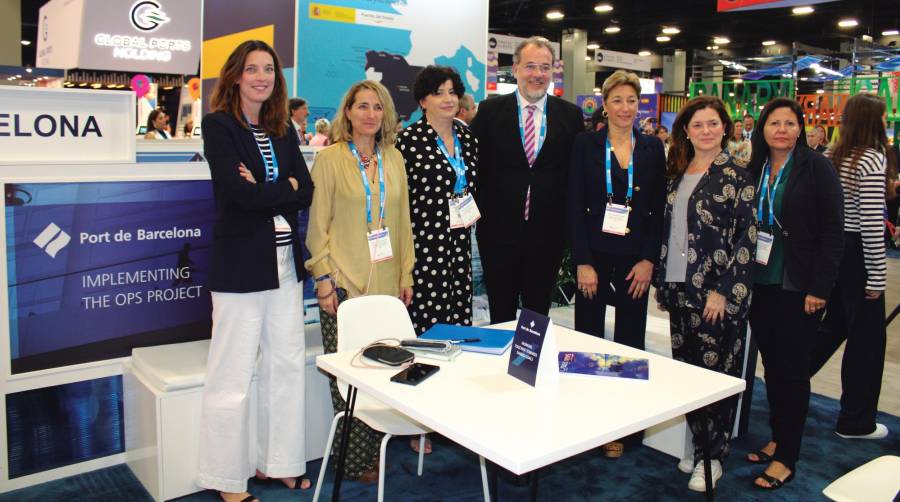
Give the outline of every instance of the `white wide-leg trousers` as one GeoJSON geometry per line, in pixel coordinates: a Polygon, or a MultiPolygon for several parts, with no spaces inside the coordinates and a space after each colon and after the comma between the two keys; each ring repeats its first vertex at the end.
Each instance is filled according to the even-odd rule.
{"type": "Polygon", "coordinates": [[[203,399],[198,486],[228,492],[246,492],[249,463],[249,391],[259,348],[262,354],[258,372],[257,468],[269,477],[280,478],[301,476],[306,470],[305,439],[305,346],[302,299],[302,284],[297,282],[291,246],[277,247],[278,268],[280,285],[278,289],[252,293],[212,293],[213,317],[212,334],[203,399]]]}

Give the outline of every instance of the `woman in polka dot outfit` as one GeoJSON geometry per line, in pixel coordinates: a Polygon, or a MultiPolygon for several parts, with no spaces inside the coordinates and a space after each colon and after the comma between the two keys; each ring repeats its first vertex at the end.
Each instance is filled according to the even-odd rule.
{"type": "Polygon", "coordinates": [[[471,325],[472,317],[471,225],[479,217],[472,196],[475,184],[477,153],[477,140],[466,125],[454,118],[465,89],[457,72],[452,68],[431,65],[423,69],[416,78],[413,89],[414,96],[423,110],[423,118],[404,129],[399,135],[397,146],[405,160],[409,189],[409,196],[416,261],[413,273],[415,295],[409,310],[417,333],[421,334],[437,323],[471,325]]]}

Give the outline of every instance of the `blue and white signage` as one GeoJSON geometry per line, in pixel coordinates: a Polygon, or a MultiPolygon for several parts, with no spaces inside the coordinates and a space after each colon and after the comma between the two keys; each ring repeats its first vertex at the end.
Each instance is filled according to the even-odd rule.
{"type": "Polygon", "coordinates": [[[508,367],[508,374],[532,386],[541,386],[558,382],[559,375],[557,359],[558,352],[552,332],[552,321],[548,317],[523,308],[517,322],[508,367]]]}
{"type": "Polygon", "coordinates": [[[0,90],[0,151],[4,152],[0,164],[56,162],[71,163],[100,162],[135,162],[135,139],[133,134],[135,119],[135,98],[133,93],[110,91],[67,89],[50,89],[4,86],[0,90]]]}

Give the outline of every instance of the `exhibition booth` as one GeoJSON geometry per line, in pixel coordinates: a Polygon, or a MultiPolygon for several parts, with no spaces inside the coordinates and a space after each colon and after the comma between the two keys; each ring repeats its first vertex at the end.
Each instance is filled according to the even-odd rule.
{"type": "MultiPolygon", "coordinates": [[[[201,395],[212,320],[207,277],[215,211],[209,169],[198,130],[170,142],[141,138],[150,111],[166,106],[174,129],[191,119],[197,127],[224,60],[238,43],[254,37],[270,43],[282,57],[289,96],[303,96],[309,103],[309,131],[317,118],[333,118],[342,93],[357,79],[379,79],[392,93],[402,122],[409,124],[421,114],[409,84],[422,66],[436,64],[455,66],[476,102],[511,89],[500,58],[509,58],[520,38],[487,32],[487,0],[465,0],[436,19],[426,2],[400,3],[391,12],[329,6],[310,1],[251,3],[224,6],[211,2],[151,2],[123,3],[118,0],[53,0],[41,9],[37,65],[66,70],[35,88],[0,86],[0,179],[5,195],[0,272],[9,285],[0,294],[0,310],[7,321],[0,326],[0,378],[4,384],[0,413],[0,493],[115,465],[127,464],[155,500],[168,500],[201,490],[195,485],[201,395]],[[153,4],[165,14],[141,10],[140,4],[153,4]],[[346,44],[324,43],[337,37],[346,44]],[[462,24],[480,29],[458,30],[462,24]]],[[[780,95],[798,99],[807,114],[808,125],[826,124],[830,138],[839,133],[838,117],[848,96],[861,92],[876,92],[888,101],[888,122],[900,122],[897,73],[842,74],[829,82],[824,92],[799,93],[798,66],[826,68],[829,62],[793,58],[758,68],[760,78],[728,79],[722,69],[708,80],[695,79],[680,93],[659,77],[641,79],[640,115],[669,125],[688,98],[699,94],[721,96],[733,116],[756,115],[767,101],[780,95]]],[[[595,71],[625,68],[650,77],[652,60],[645,56],[598,49],[585,62],[585,40],[565,39],[554,47],[564,56],[553,66],[551,92],[578,103],[586,119],[603,104],[592,78],[595,71]]],[[[313,284],[304,283],[306,354],[306,458],[322,458],[333,416],[327,377],[315,365],[323,350],[313,284]]],[[[689,429],[676,405],[646,427],[643,443],[678,460],[693,454],[689,429]]],[[[562,271],[550,316],[568,338],[573,325],[574,277],[562,271]]],[[[654,357],[671,358],[668,319],[652,315],[647,321],[647,349],[654,357]]],[[[488,324],[485,289],[476,247],[474,251],[474,324],[488,324]]],[[[745,432],[750,401],[747,394],[740,405],[734,436],[745,432]]],[[[336,362],[334,367],[365,388],[365,378],[336,362]]],[[[316,147],[300,147],[308,168],[314,169],[316,147]]],[[[747,357],[742,377],[753,380],[755,358],[747,357]]],[[[614,310],[607,311],[607,333],[612,333],[614,310]]],[[[754,351],[746,333],[745,353],[754,351]]]]}

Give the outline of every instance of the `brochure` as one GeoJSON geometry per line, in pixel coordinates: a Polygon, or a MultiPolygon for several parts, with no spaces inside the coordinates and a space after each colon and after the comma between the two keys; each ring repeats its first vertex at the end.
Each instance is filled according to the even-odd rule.
{"type": "Polygon", "coordinates": [[[584,352],[571,352],[559,351],[559,373],[612,377],[647,381],[649,377],[649,360],[642,358],[633,358],[611,354],[584,352]]]}

